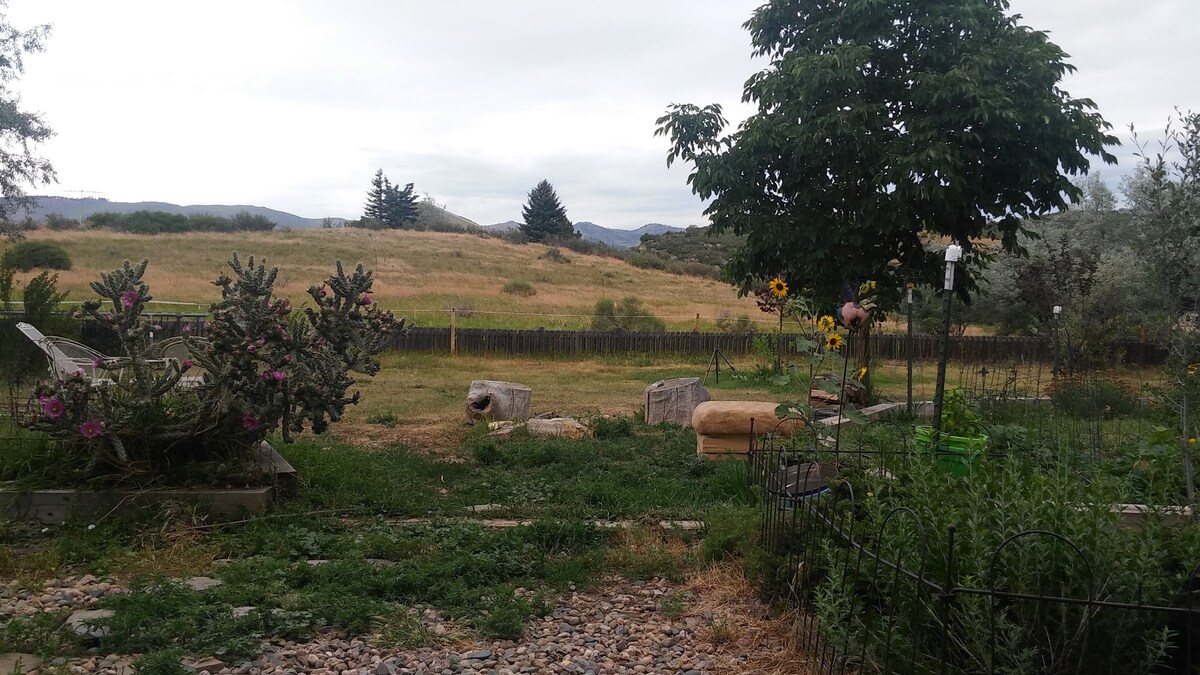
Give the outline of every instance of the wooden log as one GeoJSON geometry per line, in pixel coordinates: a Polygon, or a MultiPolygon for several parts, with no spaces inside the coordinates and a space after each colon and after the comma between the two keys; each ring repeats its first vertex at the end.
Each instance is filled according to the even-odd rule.
{"type": "Polygon", "coordinates": [[[687,426],[691,425],[692,415],[698,405],[710,399],[708,392],[703,386],[699,378],[676,378],[658,381],[645,388],[645,420],[647,424],[654,425],[665,422],[687,426]]]}
{"type": "Polygon", "coordinates": [[[532,391],[530,387],[522,384],[498,381],[478,380],[471,383],[467,396],[465,410],[467,422],[471,424],[481,420],[497,420],[528,419],[530,414],[532,391]]]}

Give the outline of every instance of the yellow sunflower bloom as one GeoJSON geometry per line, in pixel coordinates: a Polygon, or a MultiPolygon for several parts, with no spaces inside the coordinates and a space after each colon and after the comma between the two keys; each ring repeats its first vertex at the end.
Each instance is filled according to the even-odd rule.
{"type": "Polygon", "coordinates": [[[788,293],[788,286],[781,278],[777,276],[769,282],[769,290],[778,298],[784,298],[788,293]]]}
{"type": "Polygon", "coordinates": [[[873,280],[869,281],[868,282],[868,286],[869,290],[875,290],[877,287],[877,282],[873,280]]]}
{"type": "Polygon", "coordinates": [[[818,319],[817,326],[820,331],[824,333],[832,333],[835,329],[835,319],[830,315],[823,315],[818,319]]]}
{"type": "Polygon", "coordinates": [[[868,367],[861,367],[855,375],[855,379],[859,381],[863,381],[866,376],[868,372],[868,367]]]}
{"type": "Polygon", "coordinates": [[[1192,364],[1187,366],[1187,374],[1190,376],[1194,376],[1197,374],[1198,364],[1192,364]]]}
{"type": "Polygon", "coordinates": [[[831,351],[838,351],[841,347],[843,343],[843,338],[838,333],[831,333],[826,337],[825,344],[826,348],[831,351]]]}

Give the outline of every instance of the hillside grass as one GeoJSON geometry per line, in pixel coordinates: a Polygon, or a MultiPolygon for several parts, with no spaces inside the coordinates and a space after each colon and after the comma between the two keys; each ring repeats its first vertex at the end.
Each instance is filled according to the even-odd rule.
{"type": "Polygon", "coordinates": [[[735,316],[745,314],[754,319],[764,318],[751,298],[739,298],[731,286],[715,281],[638,268],[620,260],[563,251],[569,262],[555,262],[544,257],[549,247],[537,244],[517,245],[495,238],[445,233],[343,229],[319,229],[227,234],[197,233],[145,236],[98,230],[30,232],[29,239],[56,241],[70,253],[74,268],[59,275],[60,287],[70,291],[72,301],[92,296],[87,284],[125,261],[151,260],[146,279],[156,300],[197,303],[197,308],[178,307],[182,312],[205,308],[220,295],[212,280],[227,270],[226,263],[231,254],[264,256],[280,270],[277,291],[299,304],[306,299],[305,288],[329,275],[336,259],[351,267],[359,261],[376,272],[375,301],[424,326],[448,326],[450,306],[474,311],[456,320],[459,327],[576,329],[588,326],[597,300],[635,295],[655,314],[665,319],[670,330],[693,330],[696,314],[702,315],[701,329],[714,329],[714,319],[724,310],[735,316]],[[502,292],[506,282],[529,283],[537,295],[519,296],[502,292]]]}

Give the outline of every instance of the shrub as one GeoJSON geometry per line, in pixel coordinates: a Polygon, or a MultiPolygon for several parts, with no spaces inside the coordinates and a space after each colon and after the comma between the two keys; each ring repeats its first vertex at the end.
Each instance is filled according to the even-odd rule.
{"type": "Polygon", "coordinates": [[[0,260],[0,266],[12,268],[24,272],[39,268],[43,269],[68,270],[72,269],[72,263],[68,254],[61,246],[52,242],[34,241],[21,241],[9,246],[0,260]]]}
{"type": "Polygon", "coordinates": [[[58,231],[79,229],[81,225],[80,221],[54,213],[46,215],[45,221],[45,225],[47,229],[58,231]]]}
{"type": "Polygon", "coordinates": [[[530,284],[526,282],[513,280],[508,282],[502,287],[502,291],[507,294],[516,295],[523,297],[528,297],[536,295],[536,289],[530,284]]]}
{"type": "Polygon", "coordinates": [[[264,216],[251,214],[246,211],[239,212],[231,218],[204,213],[186,215],[161,211],[141,210],[125,214],[108,212],[93,213],[88,219],[92,226],[105,229],[148,235],[196,231],[211,232],[269,231],[276,227],[275,223],[264,216]]]}
{"type": "Polygon", "coordinates": [[[745,333],[754,332],[756,326],[748,315],[743,314],[738,316],[734,329],[736,332],[745,333]]]}
{"type": "Polygon", "coordinates": [[[244,266],[236,254],[229,263],[235,277],[222,275],[214,283],[222,289],[222,300],[212,306],[205,341],[184,337],[194,359],[154,364],[145,358],[150,323],[142,314],[152,295],[142,278],[148,262],[125,266],[102,276],[91,288],[112,304],[104,313],[100,300],[86,300],[77,316],[85,314],[116,333],[124,360],[96,365],[100,371],[120,368],[125,375],[116,384],[98,387],[79,375],[62,382],[39,385],[34,392],[42,411],[28,424],[33,430],[45,432],[62,444],[91,475],[107,467],[126,477],[137,468],[148,472],[152,480],[171,470],[186,470],[191,462],[212,460],[238,462],[276,430],[289,443],[293,434],[308,428],[319,434],[342,417],[346,406],[358,403],[359,395],[346,396],[354,382],[351,372],[373,375],[380,369],[377,356],[393,333],[406,325],[371,303],[372,275],[360,266],[349,276],[340,265],[322,286],[307,289],[314,306],[295,316],[288,300],[272,297],[277,271],[251,257],[244,266]],[[199,387],[179,389],[179,379],[195,364],[206,372],[199,387]]]}
{"type": "Polygon", "coordinates": [[[596,303],[593,314],[592,329],[600,331],[617,329],[635,332],[665,332],[666,327],[663,321],[649,312],[641,303],[640,299],[635,296],[627,296],[617,303],[609,299],[602,299],[596,303]]]}
{"type": "Polygon", "coordinates": [[[1056,410],[1077,417],[1128,416],[1137,410],[1138,402],[1136,392],[1126,383],[1118,379],[1096,374],[1056,378],[1046,389],[1056,410]]]}
{"type": "Polygon", "coordinates": [[[539,257],[542,259],[548,260],[552,262],[565,264],[570,262],[570,258],[564,255],[558,247],[550,247],[539,257]]]}

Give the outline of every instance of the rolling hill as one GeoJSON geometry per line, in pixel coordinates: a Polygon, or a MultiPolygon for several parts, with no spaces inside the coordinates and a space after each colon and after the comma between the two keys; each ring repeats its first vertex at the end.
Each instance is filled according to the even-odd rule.
{"type": "MultiPolygon", "coordinates": [[[[137,235],[94,229],[64,231],[36,230],[28,234],[29,239],[61,243],[73,260],[73,270],[59,272],[60,287],[70,291],[69,300],[76,302],[94,296],[87,284],[127,260],[151,260],[146,279],[156,300],[195,304],[160,307],[180,311],[202,311],[220,295],[212,280],[229,269],[225,265],[232,251],[265,258],[280,270],[277,291],[299,305],[308,300],[304,289],[331,274],[336,259],[350,265],[361,262],[376,273],[375,301],[423,325],[448,325],[450,307],[458,308],[458,325],[463,327],[552,328],[588,327],[595,303],[602,298],[617,300],[633,294],[675,330],[691,330],[699,313],[702,327],[712,328],[721,313],[761,317],[752,298],[739,298],[731,286],[715,281],[636,267],[623,260],[568,251],[557,258],[546,255],[549,247],[538,244],[517,245],[502,239],[466,234],[415,231],[307,228],[287,231],[137,235]],[[513,281],[531,285],[536,294],[528,297],[504,292],[503,287],[513,281]]],[[[33,273],[18,274],[18,283],[28,279],[33,273]]]]}
{"type": "MultiPolygon", "coordinates": [[[[582,238],[603,243],[618,248],[633,248],[639,245],[642,235],[647,234],[655,235],[673,232],[683,232],[683,228],[654,223],[647,224],[634,230],[624,230],[604,227],[588,221],[574,222],[575,230],[581,234],[582,238]]],[[[510,220],[502,223],[497,223],[486,226],[488,230],[505,231],[515,229],[521,226],[519,222],[510,220]]]]}
{"type": "MultiPolygon", "coordinates": [[[[324,218],[306,218],[289,213],[264,207],[245,205],[180,205],[162,202],[120,202],[99,198],[72,198],[57,196],[35,196],[37,206],[28,213],[35,220],[42,220],[49,214],[58,214],[69,218],[82,219],[99,212],[130,213],[141,210],[158,211],[187,215],[198,214],[208,214],[225,217],[231,217],[242,211],[266,217],[279,227],[294,228],[321,228],[324,218]]],[[[333,223],[342,223],[344,218],[332,218],[333,223]]]]}

